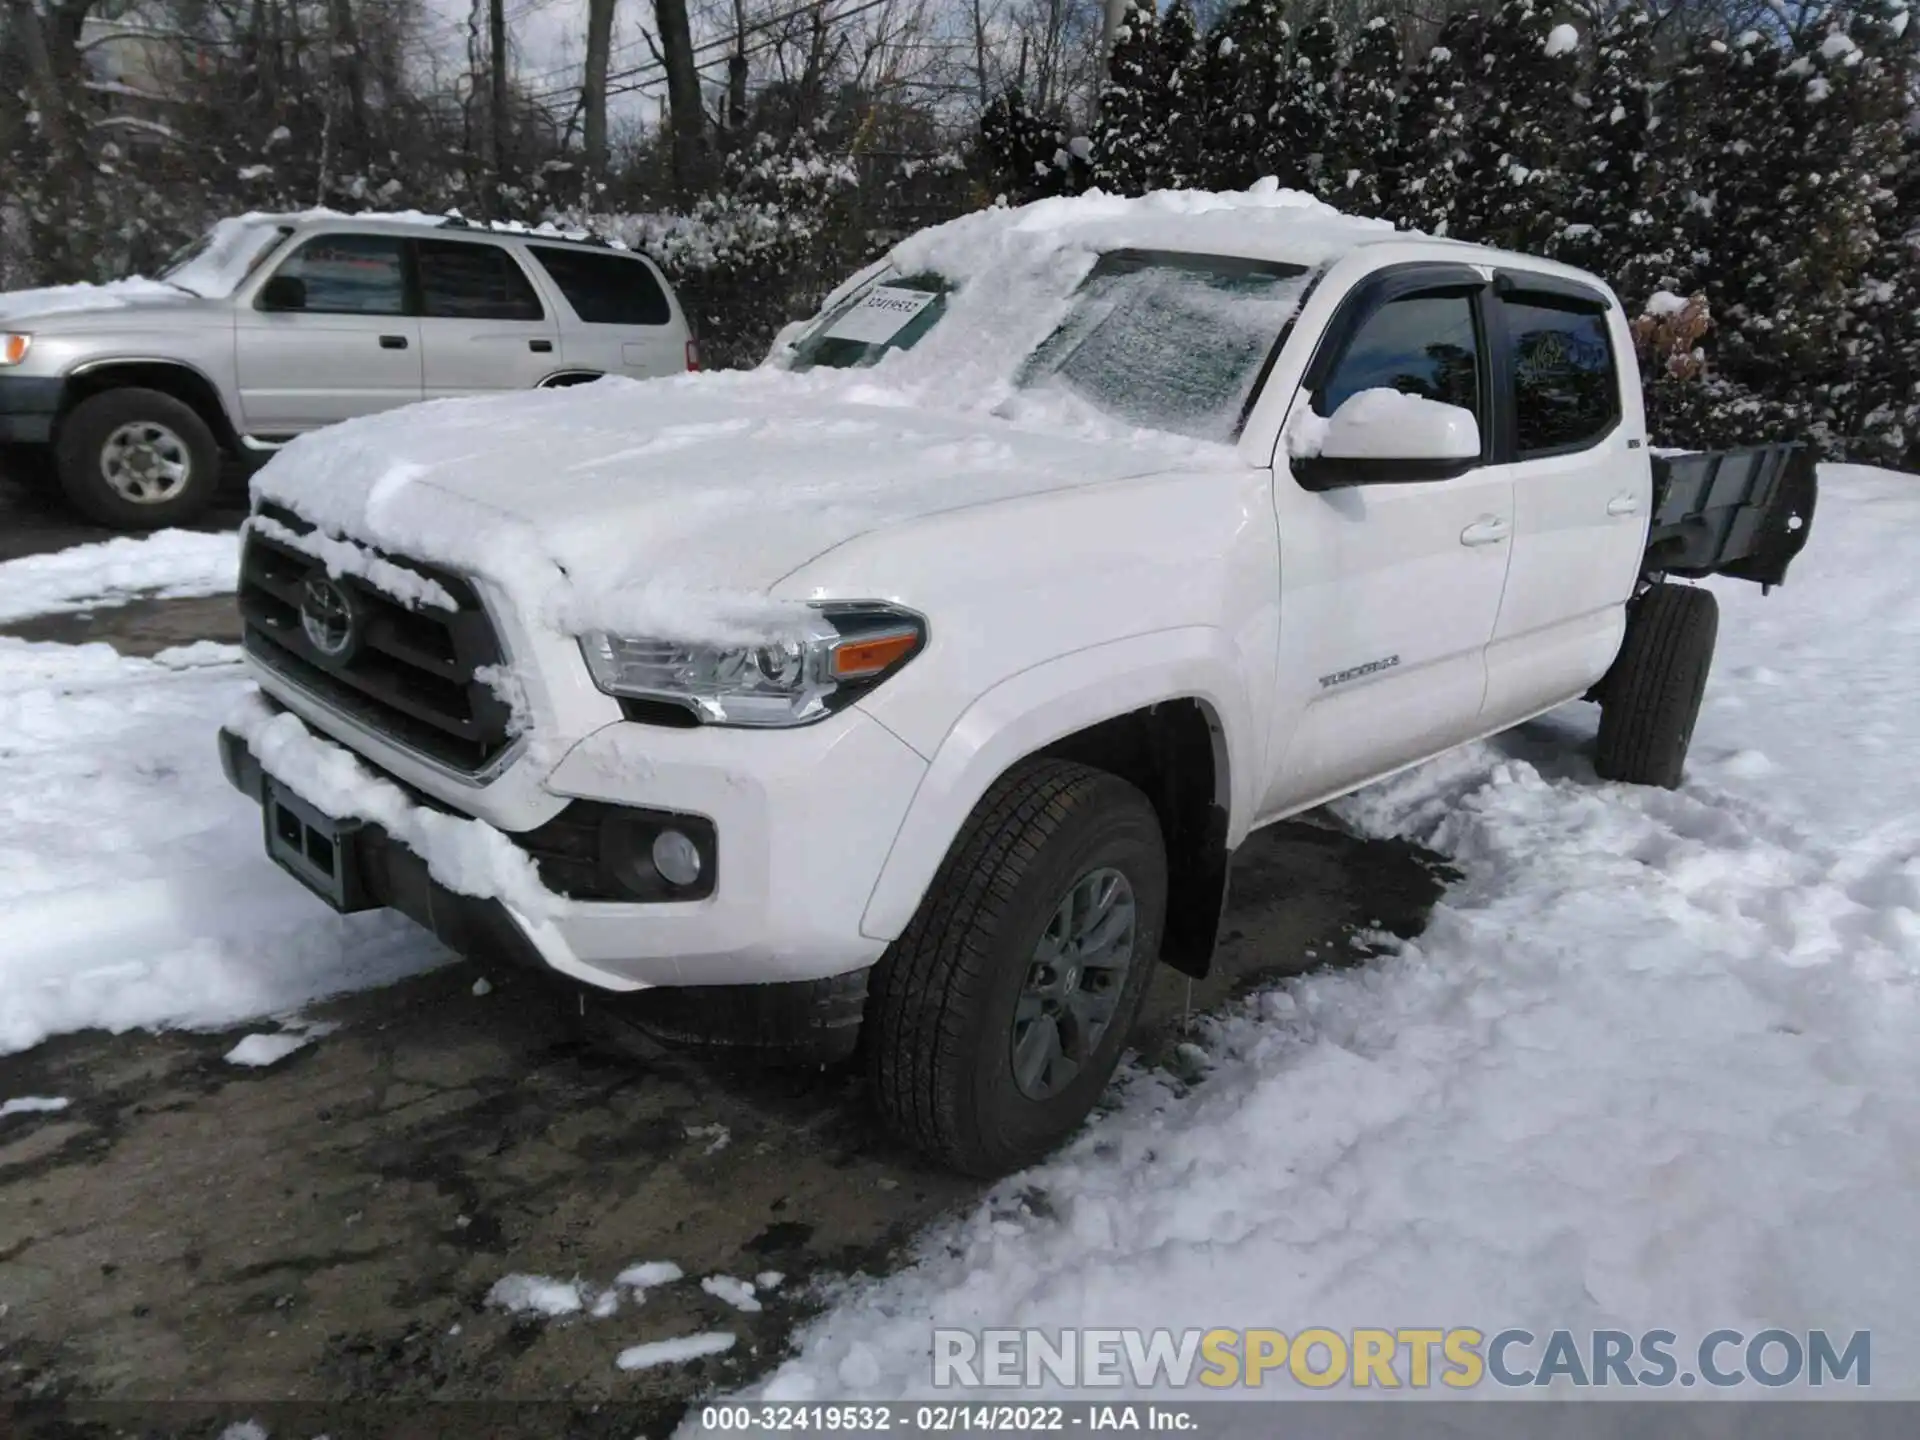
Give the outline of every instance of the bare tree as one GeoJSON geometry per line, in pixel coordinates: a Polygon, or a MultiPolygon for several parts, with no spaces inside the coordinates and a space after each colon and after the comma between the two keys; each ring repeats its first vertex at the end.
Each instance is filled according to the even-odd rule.
{"type": "Polygon", "coordinates": [[[699,74],[696,66],[686,0],[654,0],[655,19],[660,36],[661,58],[667,81],[674,182],[683,194],[691,192],[697,184],[704,141],[705,121],[699,74]]]}
{"type": "Polygon", "coordinates": [[[732,49],[728,56],[724,107],[720,116],[720,125],[730,133],[737,134],[745,129],[747,120],[749,70],[748,49],[749,27],[745,0],[731,0],[732,49]]]}
{"type": "Polygon", "coordinates": [[[65,158],[70,137],[66,124],[65,105],[59,80],[55,72],[44,29],[34,0],[9,0],[8,11],[11,32],[23,55],[28,80],[42,131],[54,152],[65,158]]]}
{"type": "Polygon", "coordinates": [[[999,7],[989,10],[983,0],[971,0],[971,36],[973,43],[973,51],[976,103],[983,112],[991,98],[987,62],[988,30],[999,7]]]}

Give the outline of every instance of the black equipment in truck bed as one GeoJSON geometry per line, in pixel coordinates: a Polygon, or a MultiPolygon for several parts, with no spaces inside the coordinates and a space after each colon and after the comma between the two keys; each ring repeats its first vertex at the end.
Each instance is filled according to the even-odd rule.
{"type": "Polygon", "coordinates": [[[1721,451],[1654,456],[1654,502],[1643,567],[1645,573],[1689,577],[1717,574],[1754,581],[1766,590],[1782,582],[1790,563],[1806,543],[1818,494],[1813,453],[1796,442],[1721,451]]]}

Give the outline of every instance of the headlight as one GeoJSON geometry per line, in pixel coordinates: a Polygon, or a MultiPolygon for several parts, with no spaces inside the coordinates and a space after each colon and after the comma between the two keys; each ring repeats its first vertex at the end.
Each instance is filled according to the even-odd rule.
{"type": "Polygon", "coordinates": [[[28,334],[8,332],[0,335],[0,365],[11,366],[19,364],[27,357],[32,345],[32,336],[28,334]]]}
{"type": "Polygon", "coordinates": [[[920,616],[881,604],[835,604],[818,608],[812,621],[790,634],[758,646],[716,647],[593,632],[580,638],[582,654],[597,686],[605,693],[625,699],[663,702],[684,707],[702,723],[746,727],[788,727],[809,723],[839,709],[898,670],[925,646],[927,628],[920,616]]]}

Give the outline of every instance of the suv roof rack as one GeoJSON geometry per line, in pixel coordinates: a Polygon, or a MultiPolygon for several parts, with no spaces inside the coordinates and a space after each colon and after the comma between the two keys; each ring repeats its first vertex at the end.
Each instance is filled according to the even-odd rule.
{"type": "Polygon", "coordinates": [[[631,248],[623,243],[582,228],[563,229],[548,222],[532,225],[514,221],[473,221],[457,214],[450,214],[439,221],[436,228],[473,230],[497,234],[515,235],[524,238],[592,246],[631,253],[631,248]]]}

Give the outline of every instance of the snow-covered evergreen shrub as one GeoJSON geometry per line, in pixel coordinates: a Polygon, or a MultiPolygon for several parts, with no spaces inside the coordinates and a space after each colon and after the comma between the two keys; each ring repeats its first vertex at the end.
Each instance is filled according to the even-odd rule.
{"type": "Polygon", "coordinates": [[[1397,131],[1400,79],[1403,66],[1398,32],[1386,17],[1375,17],[1362,27],[1342,72],[1334,107],[1329,159],[1320,187],[1325,198],[1343,210],[1369,216],[1385,216],[1400,186],[1402,170],[1397,131]]]}
{"type": "Polygon", "coordinates": [[[1091,179],[1101,189],[1112,194],[1137,195],[1166,182],[1165,140],[1172,107],[1161,66],[1157,16],[1150,3],[1131,0],[1116,33],[1106,81],[1101,92],[1098,121],[1092,136],[1091,179]]]}

